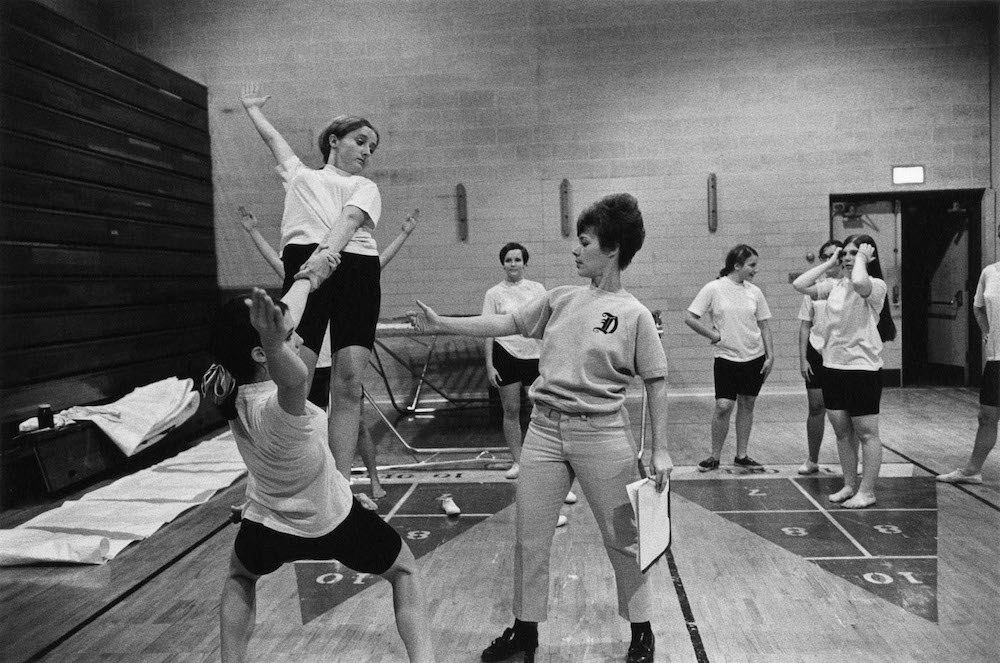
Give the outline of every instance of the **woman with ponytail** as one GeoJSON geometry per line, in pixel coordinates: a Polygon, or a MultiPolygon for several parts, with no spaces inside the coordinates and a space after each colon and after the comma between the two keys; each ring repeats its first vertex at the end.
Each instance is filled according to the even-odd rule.
{"type": "Polygon", "coordinates": [[[303,341],[295,329],[296,315],[305,306],[305,297],[293,298],[289,306],[273,302],[263,290],[254,289],[249,299],[237,298],[223,305],[213,323],[210,348],[216,362],[203,378],[202,392],[223,410],[248,471],[247,500],[232,553],[220,605],[221,657],[223,663],[244,662],[254,625],[256,582],[261,576],[274,572],[285,563],[299,560],[336,559],[358,572],[382,575],[392,586],[397,628],[411,661],[433,662],[426,612],[415,559],[396,531],[375,513],[362,507],[353,497],[348,481],[338,472],[327,442],[327,419],[323,410],[307,400],[310,373],[299,355],[303,341]]]}
{"type": "Polygon", "coordinates": [[[732,412],[736,409],[736,450],[733,465],[751,471],[762,471],[764,466],[747,454],[756,397],[773,366],[774,354],[771,332],[769,326],[770,310],[762,292],[752,281],[758,270],[758,253],[745,243],[730,249],[718,278],[704,286],[687,309],[685,323],[697,333],[709,339],[715,349],[714,369],[715,407],[711,424],[712,451],[709,457],[699,463],[698,471],[705,472],[717,469],[729,429],[732,412]]]}
{"type": "Polygon", "coordinates": [[[896,332],[887,298],[887,286],[883,277],[875,241],[869,235],[859,234],[845,238],[843,249],[828,260],[803,273],[792,284],[796,290],[817,300],[826,300],[827,323],[823,353],[824,378],[823,396],[828,416],[836,435],[844,481],[843,488],[828,497],[830,501],[852,509],[870,507],[876,503],[875,486],[882,459],[882,449],[879,431],[879,411],[882,386],[883,342],[895,338],[896,332]],[[821,280],[821,276],[840,262],[842,278],[821,280]],[[859,445],[863,461],[863,473],[859,481],[858,473],[859,445]]]}

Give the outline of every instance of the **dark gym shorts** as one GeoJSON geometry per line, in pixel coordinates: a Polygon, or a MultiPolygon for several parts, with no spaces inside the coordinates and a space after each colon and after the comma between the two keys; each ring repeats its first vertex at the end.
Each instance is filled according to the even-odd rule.
{"type": "Polygon", "coordinates": [[[499,385],[504,386],[519,383],[530,386],[539,375],[539,359],[520,359],[513,356],[498,342],[494,341],[492,358],[493,364],[500,376],[499,385]]]}
{"type": "Polygon", "coordinates": [[[806,360],[812,371],[812,377],[805,381],[807,389],[822,389],[824,381],[824,374],[827,369],[823,366],[821,354],[809,343],[807,342],[806,360]]]}
{"type": "Polygon", "coordinates": [[[764,381],[764,376],[760,374],[767,356],[763,355],[755,359],[745,362],[736,362],[716,357],[714,363],[715,399],[736,400],[737,395],[752,396],[757,397],[764,381]]]}
{"type": "Polygon", "coordinates": [[[1000,361],[988,361],[985,366],[983,372],[979,400],[980,404],[993,407],[1000,407],[1000,361]]]}
{"type": "Polygon", "coordinates": [[[313,380],[307,400],[325,410],[329,404],[331,373],[333,368],[329,367],[317,367],[314,372],[313,380]]]}
{"type": "Polygon", "coordinates": [[[879,414],[882,389],[882,371],[856,370],[842,370],[826,367],[822,389],[826,410],[846,411],[852,417],[879,414]]]}
{"type": "MultiPolygon", "coordinates": [[[[297,332],[303,339],[304,345],[318,354],[328,324],[331,332],[331,349],[333,353],[350,346],[373,348],[381,298],[379,257],[341,252],[341,262],[331,276],[314,292],[309,295],[304,313],[297,327],[297,332]]],[[[301,266],[312,254],[318,245],[301,245],[289,244],[283,250],[282,257],[285,273],[282,293],[290,289],[301,266]]]]}
{"type": "Polygon", "coordinates": [[[336,559],[348,567],[361,573],[382,574],[392,567],[402,548],[402,541],[398,533],[375,512],[366,509],[352,498],[352,508],[346,519],[328,534],[314,538],[304,537],[278,532],[251,520],[243,519],[234,544],[237,557],[247,570],[256,575],[264,575],[274,572],[285,563],[301,560],[325,560],[336,559]]]}

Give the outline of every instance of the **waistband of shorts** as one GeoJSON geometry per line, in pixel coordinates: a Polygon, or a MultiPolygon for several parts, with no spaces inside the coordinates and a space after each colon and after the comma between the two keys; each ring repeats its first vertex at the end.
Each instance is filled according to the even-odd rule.
{"type": "Polygon", "coordinates": [[[588,420],[619,416],[622,410],[609,413],[573,413],[561,411],[544,405],[534,404],[534,409],[550,419],[557,420],[567,419],[588,420]]]}

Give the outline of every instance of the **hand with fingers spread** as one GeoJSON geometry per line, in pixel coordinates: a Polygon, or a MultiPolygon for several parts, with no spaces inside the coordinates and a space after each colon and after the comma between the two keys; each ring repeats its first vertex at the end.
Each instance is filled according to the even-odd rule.
{"type": "Polygon", "coordinates": [[[295,276],[296,279],[306,279],[310,281],[311,291],[315,291],[333,272],[337,267],[341,260],[339,253],[334,253],[324,246],[318,246],[311,256],[305,262],[295,276]]]}
{"type": "Polygon", "coordinates": [[[262,346],[266,348],[277,346],[283,343],[291,328],[283,310],[277,305],[263,289],[255,287],[245,302],[250,309],[250,322],[260,336],[262,346]]]}
{"type": "Polygon", "coordinates": [[[265,95],[260,92],[258,84],[254,83],[249,83],[244,85],[241,94],[241,100],[245,109],[256,108],[262,107],[271,97],[271,95],[265,95]]]}

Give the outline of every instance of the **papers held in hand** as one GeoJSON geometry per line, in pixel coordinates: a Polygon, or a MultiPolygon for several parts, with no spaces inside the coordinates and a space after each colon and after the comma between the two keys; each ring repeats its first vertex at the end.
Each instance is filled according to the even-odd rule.
{"type": "Polygon", "coordinates": [[[652,564],[668,550],[671,540],[669,480],[662,493],[657,491],[654,482],[649,479],[642,479],[626,486],[636,519],[638,534],[638,560],[641,571],[646,572],[652,564]]]}

